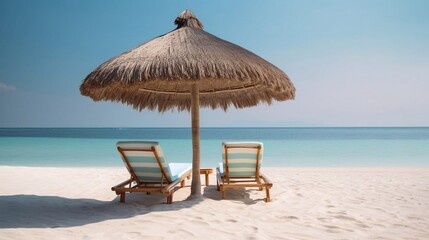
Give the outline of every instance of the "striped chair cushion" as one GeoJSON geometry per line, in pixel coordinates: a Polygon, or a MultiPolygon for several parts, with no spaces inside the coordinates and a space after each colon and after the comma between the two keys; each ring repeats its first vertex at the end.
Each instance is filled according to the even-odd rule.
{"type": "Polygon", "coordinates": [[[129,170],[134,172],[140,182],[162,182],[162,173],[153,151],[143,151],[144,150],[150,150],[153,146],[158,156],[163,169],[167,176],[169,182],[176,180],[172,178],[172,174],[169,166],[167,162],[165,161],[163,152],[158,142],[134,141],[129,141],[127,142],[119,142],[115,145],[123,150],[125,156],[133,169],[129,170]],[[142,151],[133,151],[137,149],[142,151]]]}
{"type": "Polygon", "coordinates": [[[222,147],[223,155],[222,153],[223,173],[227,172],[226,171],[226,154],[228,154],[228,168],[230,177],[254,177],[256,174],[256,170],[257,154],[258,150],[256,147],[260,146],[261,148],[259,154],[259,163],[258,167],[259,169],[262,161],[263,151],[263,144],[258,142],[223,142],[222,147]]]}

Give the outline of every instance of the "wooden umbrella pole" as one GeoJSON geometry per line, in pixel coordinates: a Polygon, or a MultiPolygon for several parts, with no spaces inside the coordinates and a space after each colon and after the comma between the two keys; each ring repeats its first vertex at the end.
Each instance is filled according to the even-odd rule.
{"type": "Polygon", "coordinates": [[[192,176],[191,195],[196,196],[201,196],[200,166],[200,136],[199,113],[199,88],[198,83],[193,83],[191,89],[191,107],[192,129],[192,139],[193,153],[192,172],[192,176]]]}

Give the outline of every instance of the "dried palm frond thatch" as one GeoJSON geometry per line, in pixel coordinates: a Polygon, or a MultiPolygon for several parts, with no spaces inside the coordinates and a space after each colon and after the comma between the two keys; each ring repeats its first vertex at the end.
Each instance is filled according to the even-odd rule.
{"type": "Polygon", "coordinates": [[[102,64],[87,76],[83,82],[80,89],[82,94],[91,97],[94,101],[109,100],[128,104],[139,110],[147,109],[156,110],[163,112],[171,109],[190,110],[191,102],[190,97],[191,85],[197,83],[199,87],[199,96],[200,106],[226,109],[231,106],[238,108],[253,106],[261,102],[271,103],[273,99],[279,101],[293,99],[295,95],[295,88],[285,73],[270,63],[242,47],[221,39],[204,31],[201,23],[190,10],[186,10],[175,19],[178,28],[166,34],[153,39],[102,64]]]}

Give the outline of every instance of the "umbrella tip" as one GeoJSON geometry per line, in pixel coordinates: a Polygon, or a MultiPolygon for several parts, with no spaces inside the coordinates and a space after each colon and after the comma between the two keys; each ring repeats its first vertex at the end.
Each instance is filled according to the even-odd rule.
{"type": "Polygon", "coordinates": [[[174,24],[178,25],[177,26],[176,30],[177,29],[184,27],[192,27],[200,29],[203,29],[203,25],[196,17],[193,13],[193,12],[188,9],[187,9],[180,13],[179,16],[175,19],[174,24]]]}

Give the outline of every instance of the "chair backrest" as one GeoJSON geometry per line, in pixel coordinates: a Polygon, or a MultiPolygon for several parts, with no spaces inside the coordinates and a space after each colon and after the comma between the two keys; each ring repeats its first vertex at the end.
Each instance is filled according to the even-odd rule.
{"type": "Polygon", "coordinates": [[[171,177],[171,172],[168,163],[165,161],[163,152],[158,142],[138,141],[121,141],[116,144],[118,150],[121,156],[123,161],[131,175],[137,182],[141,183],[148,182],[153,183],[172,182],[171,177]]]}
{"type": "Polygon", "coordinates": [[[259,170],[261,165],[263,153],[263,144],[259,142],[224,142],[222,145],[223,152],[222,156],[223,162],[223,170],[227,178],[232,177],[259,177],[259,170]]]}

